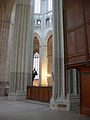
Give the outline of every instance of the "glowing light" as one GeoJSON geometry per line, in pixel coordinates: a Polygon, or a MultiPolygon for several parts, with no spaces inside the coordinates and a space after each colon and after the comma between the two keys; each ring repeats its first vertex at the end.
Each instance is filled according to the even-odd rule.
{"type": "Polygon", "coordinates": [[[45,76],[47,77],[51,77],[51,74],[46,74],[45,76]]]}
{"type": "Polygon", "coordinates": [[[42,76],[42,86],[47,86],[47,76],[44,76],[47,74],[45,70],[44,72],[45,69],[43,69],[42,76]]]}

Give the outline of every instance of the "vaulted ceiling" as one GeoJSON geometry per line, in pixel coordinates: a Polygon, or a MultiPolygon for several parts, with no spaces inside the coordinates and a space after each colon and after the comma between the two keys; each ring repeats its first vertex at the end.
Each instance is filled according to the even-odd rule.
{"type": "Polygon", "coordinates": [[[6,7],[10,2],[11,1],[13,0],[0,0],[3,6],[6,7]]]}
{"type": "Polygon", "coordinates": [[[11,13],[14,5],[15,4],[15,0],[0,0],[0,22],[3,17],[1,16],[5,15],[4,19],[8,21],[9,21],[11,17],[11,13]]]}

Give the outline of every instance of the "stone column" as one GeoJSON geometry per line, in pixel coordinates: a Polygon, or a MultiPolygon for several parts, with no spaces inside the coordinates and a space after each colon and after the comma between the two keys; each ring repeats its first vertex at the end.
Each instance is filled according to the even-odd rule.
{"type": "Polygon", "coordinates": [[[27,90],[27,85],[31,83],[32,79],[32,62],[30,63],[31,60],[32,61],[32,29],[32,23],[33,17],[31,13],[33,13],[34,9],[33,11],[34,0],[16,0],[16,8],[15,17],[14,32],[12,41],[11,52],[10,69],[10,90],[9,97],[7,98],[14,100],[24,100],[26,98],[27,90]],[[29,66],[29,62],[30,64],[29,66]]]}
{"type": "Polygon", "coordinates": [[[40,85],[43,86],[47,86],[47,75],[46,77],[47,73],[47,46],[43,44],[44,45],[40,46],[40,85]]]}
{"type": "Polygon", "coordinates": [[[77,89],[78,83],[77,77],[77,73],[76,69],[73,69],[72,75],[73,77],[73,94],[77,96],[78,92],[77,94],[78,89],[77,91],[78,87],[77,89]]]}
{"type": "Polygon", "coordinates": [[[0,26],[0,95],[5,95],[5,91],[6,87],[9,82],[7,81],[5,77],[6,71],[6,67],[7,55],[8,45],[8,41],[9,31],[10,21],[9,21],[5,19],[5,15],[6,15],[4,11],[3,10],[2,21],[2,22],[0,26]]]}
{"type": "Polygon", "coordinates": [[[79,80],[80,78],[78,76],[78,71],[75,69],[70,69],[68,70],[67,71],[67,77],[66,75],[67,79],[67,99],[69,107],[70,112],[71,111],[75,111],[79,112],[80,110],[80,96],[78,86],[80,87],[79,84],[79,80]]]}
{"type": "Polygon", "coordinates": [[[51,107],[55,109],[59,109],[63,110],[64,108],[66,111],[67,107],[65,97],[65,85],[64,70],[64,42],[63,27],[63,0],[56,0],[58,1],[53,1],[53,13],[54,21],[53,25],[54,29],[53,40],[53,95],[50,103],[51,107]]]}
{"type": "Polygon", "coordinates": [[[78,88],[79,84],[79,80],[78,73],[77,69],[71,69],[67,70],[67,83],[68,93],[67,91],[68,95],[74,96],[77,96],[79,93],[79,89],[78,88]]]}
{"type": "Polygon", "coordinates": [[[33,63],[33,35],[34,31],[33,33],[34,29],[34,0],[29,0],[30,2],[30,18],[28,19],[31,19],[27,22],[29,22],[29,27],[27,37],[28,35],[29,43],[26,44],[29,46],[29,49],[27,49],[28,51],[27,50],[28,53],[28,57],[27,55],[28,59],[28,65],[27,63],[28,73],[27,84],[28,86],[32,86],[33,85],[32,81],[32,77],[33,63]]]}
{"type": "Polygon", "coordinates": [[[52,97],[50,102],[50,106],[54,109],[64,110],[67,111],[71,111],[75,110],[75,107],[78,111],[79,105],[79,98],[77,86],[77,81],[76,70],[74,69],[67,72],[66,81],[65,80],[65,76],[64,72],[65,74],[64,65],[64,42],[63,25],[63,0],[56,0],[58,1],[53,1],[53,9],[54,25],[54,30],[53,39],[54,37],[53,42],[53,76],[52,74],[53,78],[53,90],[52,97]],[[70,95],[66,95],[67,91],[67,87],[66,85],[68,84],[68,94],[70,95]],[[67,80],[67,84],[66,83],[67,80]]]}

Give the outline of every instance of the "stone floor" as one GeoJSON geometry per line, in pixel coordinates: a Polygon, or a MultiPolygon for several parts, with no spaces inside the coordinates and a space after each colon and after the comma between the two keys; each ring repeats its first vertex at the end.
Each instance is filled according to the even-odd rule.
{"type": "Polygon", "coordinates": [[[51,110],[48,104],[39,104],[38,102],[38,104],[34,102],[30,101],[32,102],[26,101],[8,101],[7,98],[0,97],[0,120],[90,120],[90,117],[82,115],[78,114],[80,113],[68,112],[63,112],[51,110]]]}

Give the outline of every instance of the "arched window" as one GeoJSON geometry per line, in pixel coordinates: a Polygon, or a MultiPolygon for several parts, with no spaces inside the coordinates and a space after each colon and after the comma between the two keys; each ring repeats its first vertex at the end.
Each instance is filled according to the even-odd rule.
{"type": "Polygon", "coordinates": [[[41,25],[41,20],[37,20],[37,25],[41,25]]]}
{"type": "MultiPolygon", "coordinates": [[[[53,50],[52,41],[52,35],[51,35],[48,40],[47,45],[47,66],[48,64],[47,69],[48,74],[52,74],[53,64],[53,60],[52,56],[53,58],[53,53],[52,48],[53,50]]],[[[48,86],[52,86],[52,78],[51,75],[48,79],[47,77],[48,85],[48,86]]]]}
{"type": "Polygon", "coordinates": [[[35,79],[39,79],[39,53],[37,51],[34,55],[33,62],[33,70],[35,67],[36,72],[37,70],[38,75],[36,75],[35,79]]]}
{"type": "Polygon", "coordinates": [[[35,13],[40,13],[40,9],[41,5],[40,2],[41,4],[41,0],[35,0],[35,13]]]}
{"type": "Polygon", "coordinates": [[[47,18],[46,21],[46,26],[50,26],[50,18],[47,18]]]}
{"type": "Polygon", "coordinates": [[[48,0],[48,11],[51,11],[52,9],[52,0],[48,0]]]}

